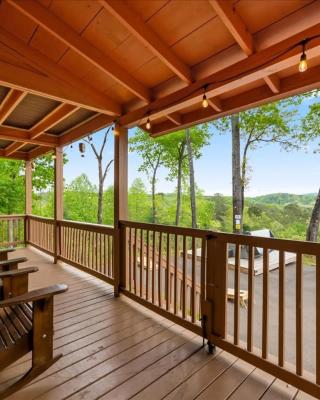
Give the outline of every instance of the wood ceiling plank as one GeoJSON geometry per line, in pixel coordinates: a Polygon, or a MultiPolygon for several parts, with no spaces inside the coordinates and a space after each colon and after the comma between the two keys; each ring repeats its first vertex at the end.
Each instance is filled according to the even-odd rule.
{"type": "Polygon", "coordinates": [[[14,89],[11,89],[8,93],[4,100],[2,102],[0,106],[0,124],[2,124],[16,107],[25,96],[26,96],[27,92],[22,91],[14,89]]]}
{"type": "Polygon", "coordinates": [[[123,2],[116,0],[99,0],[101,5],[123,24],[128,30],[148,47],[152,52],[155,55],[161,60],[178,76],[184,81],[190,84],[192,80],[190,68],[180,60],[170,48],[152,31],[139,15],[134,12],[128,5],[123,2]]]}
{"type": "Polygon", "coordinates": [[[127,88],[140,98],[147,102],[150,100],[150,94],[148,88],[145,87],[125,70],[108,57],[101,51],[89,43],[66,24],[52,13],[35,1],[6,0],[13,6],[52,34],[75,51],[80,54],[90,62],[127,88]]]}
{"type": "MultiPolygon", "coordinates": [[[[181,129],[197,124],[220,118],[224,116],[251,108],[259,106],[266,103],[275,101],[320,87],[320,66],[316,66],[303,73],[297,73],[285,78],[281,80],[281,91],[278,93],[274,93],[266,86],[258,87],[229,98],[222,101],[223,112],[219,113],[214,113],[208,108],[201,108],[182,115],[182,120],[181,129]],[[248,104],[248,98],[250,101],[248,104]]],[[[153,124],[152,129],[151,136],[156,137],[175,131],[176,127],[171,122],[167,121],[160,124],[153,124]]]]}
{"type": "Polygon", "coordinates": [[[254,45],[252,35],[248,32],[247,28],[241,18],[237,15],[235,11],[230,4],[225,1],[219,0],[208,0],[218,15],[232,35],[241,48],[247,55],[251,55],[254,50],[254,45]]]}

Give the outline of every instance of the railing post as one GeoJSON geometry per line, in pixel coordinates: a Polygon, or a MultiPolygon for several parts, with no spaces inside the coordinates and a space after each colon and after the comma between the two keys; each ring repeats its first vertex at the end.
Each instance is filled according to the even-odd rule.
{"type": "Polygon", "coordinates": [[[114,295],[119,296],[120,286],[125,286],[126,282],[125,281],[126,277],[124,272],[126,269],[125,263],[126,257],[126,247],[125,230],[121,230],[120,221],[127,219],[127,210],[128,174],[128,129],[116,124],[114,131],[114,246],[113,248],[114,252],[113,256],[114,262],[114,295]]]}
{"type": "Polygon", "coordinates": [[[58,224],[58,221],[62,220],[64,212],[63,209],[63,148],[58,146],[55,150],[54,167],[54,230],[53,234],[54,248],[54,263],[56,263],[59,255],[60,231],[58,224]]]}
{"type": "Polygon", "coordinates": [[[24,237],[25,245],[30,239],[30,225],[29,221],[28,216],[32,214],[32,161],[28,159],[25,163],[25,210],[24,231],[24,237]]]}
{"type": "Polygon", "coordinates": [[[220,338],[226,338],[226,329],[227,285],[227,243],[220,237],[210,237],[207,241],[207,263],[206,286],[206,298],[203,311],[207,318],[207,337],[209,340],[211,334],[220,338]]]}

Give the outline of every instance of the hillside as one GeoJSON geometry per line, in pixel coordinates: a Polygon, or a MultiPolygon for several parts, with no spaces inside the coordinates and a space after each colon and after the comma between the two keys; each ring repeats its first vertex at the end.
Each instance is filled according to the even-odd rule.
{"type": "Polygon", "coordinates": [[[298,195],[289,193],[274,193],[270,194],[252,197],[247,197],[247,200],[253,201],[257,204],[266,205],[278,205],[297,204],[303,206],[313,206],[316,197],[316,193],[310,193],[298,195]]]}

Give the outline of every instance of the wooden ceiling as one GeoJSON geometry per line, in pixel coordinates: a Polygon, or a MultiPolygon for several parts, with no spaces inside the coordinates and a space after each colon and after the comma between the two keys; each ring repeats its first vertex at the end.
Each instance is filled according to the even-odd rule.
{"type": "Polygon", "coordinates": [[[151,121],[150,136],[156,136],[284,97],[320,87],[320,0],[66,0],[2,0],[0,6],[0,156],[22,159],[31,159],[59,146],[65,145],[89,133],[116,122],[127,127],[140,126],[145,129],[147,118],[151,121]],[[302,49],[301,41],[309,39],[306,45],[309,69],[301,74],[297,68],[302,49]],[[205,89],[210,106],[204,109],[200,103],[205,89]]]}

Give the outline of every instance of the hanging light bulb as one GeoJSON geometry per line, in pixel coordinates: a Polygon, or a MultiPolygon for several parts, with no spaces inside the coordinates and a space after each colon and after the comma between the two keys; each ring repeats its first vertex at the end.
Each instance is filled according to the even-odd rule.
{"type": "Polygon", "coordinates": [[[149,130],[151,129],[151,124],[149,116],[146,123],[146,129],[149,130]]]}
{"type": "Polygon", "coordinates": [[[203,108],[207,108],[209,105],[206,95],[206,94],[203,95],[202,106],[203,108]]]}
{"type": "Polygon", "coordinates": [[[73,144],[71,144],[70,146],[71,150],[73,148],[73,144]]]}
{"type": "Polygon", "coordinates": [[[56,155],[54,153],[52,156],[52,160],[55,160],[56,159],[56,155]]]}
{"type": "Polygon", "coordinates": [[[79,152],[81,153],[81,157],[84,157],[85,149],[85,144],[81,142],[79,144],[79,152]]]}
{"type": "Polygon", "coordinates": [[[300,59],[299,66],[299,70],[300,72],[304,72],[306,71],[308,67],[307,62],[307,58],[305,53],[305,49],[306,41],[305,41],[303,42],[302,43],[302,53],[300,59]]]}

